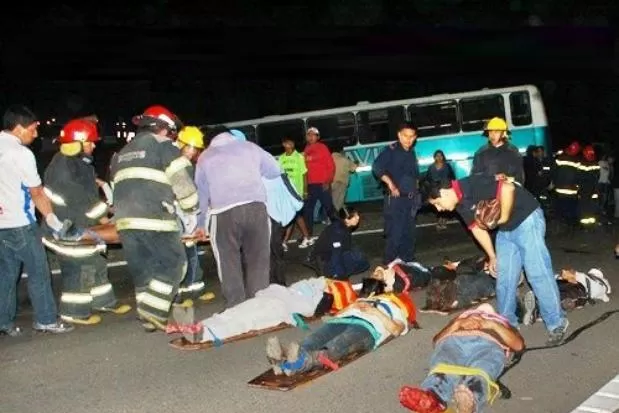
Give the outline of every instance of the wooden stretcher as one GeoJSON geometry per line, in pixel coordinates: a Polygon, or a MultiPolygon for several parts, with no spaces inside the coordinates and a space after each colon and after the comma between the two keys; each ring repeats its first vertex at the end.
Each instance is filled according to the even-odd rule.
{"type": "MultiPolygon", "coordinates": [[[[254,330],[227,338],[222,340],[222,344],[226,344],[245,340],[266,334],[297,326],[285,323],[281,323],[276,326],[258,330],[254,330]]],[[[191,342],[184,337],[180,337],[174,339],[169,342],[170,347],[180,350],[188,351],[207,350],[216,347],[215,342],[211,341],[196,343],[191,342]]],[[[317,317],[311,317],[302,319],[306,323],[310,323],[320,318],[317,317]]]]}
{"type": "MultiPolygon", "coordinates": [[[[292,376],[280,375],[275,375],[271,368],[248,382],[248,386],[263,389],[270,390],[287,391],[292,390],[300,386],[311,382],[333,371],[332,369],[323,366],[313,370],[292,376]]],[[[338,368],[341,368],[353,362],[366,354],[371,353],[370,350],[365,352],[357,352],[347,356],[338,362],[338,368]]],[[[389,337],[381,346],[381,347],[390,342],[395,337],[389,337]]]]}

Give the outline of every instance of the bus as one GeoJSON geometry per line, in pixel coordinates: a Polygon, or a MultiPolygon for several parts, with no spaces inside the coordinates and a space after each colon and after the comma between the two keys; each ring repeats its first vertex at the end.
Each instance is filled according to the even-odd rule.
{"type": "Polygon", "coordinates": [[[436,150],[443,150],[458,179],[470,173],[474,154],[487,140],[482,134],[485,123],[491,118],[497,116],[506,119],[511,132],[511,142],[524,154],[529,145],[544,146],[549,154],[550,146],[547,128],[547,119],[540,91],[532,84],[511,87],[499,88],[373,103],[360,102],[352,106],[285,115],[269,116],[257,119],[225,123],[228,128],[242,130],[249,140],[257,144],[276,157],[283,152],[281,142],[283,137],[294,138],[300,151],[304,146],[306,129],[313,126],[319,129],[322,141],[331,148],[343,149],[347,156],[358,163],[358,167],[351,177],[345,201],[351,203],[382,199],[383,193],[378,181],[372,174],[371,167],[376,157],[386,146],[395,141],[397,126],[404,122],[412,122],[418,129],[418,138],[414,146],[422,174],[433,162],[433,155],[436,150]]]}

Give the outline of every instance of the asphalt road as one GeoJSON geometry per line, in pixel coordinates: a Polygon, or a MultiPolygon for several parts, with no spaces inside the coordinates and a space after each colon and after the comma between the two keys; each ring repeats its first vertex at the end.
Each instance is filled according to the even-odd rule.
{"type": "MultiPolygon", "coordinates": [[[[124,316],[105,315],[103,323],[93,327],[78,327],[73,333],[58,336],[27,334],[19,339],[0,337],[0,413],[27,412],[65,413],[81,412],[114,413],[154,413],[176,411],[231,412],[403,412],[396,395],[403,384],[419,383],[426,373],[431,347],[431,337],[449,321],[446,317],[422,314],[418,317],[421,327],[347,366],[293,391],[285,393],[250,388],[245,383],[267,369],[264,351],[265,336],[206,351],[183,352],[170,348],[167,344],[170,338],[161,333],[148,334],[142,331],[131,313],[124,316]]],[[[518,365],[505,376],[504,381],[514,393],[511,400],[497,400],[488,412],[520,412],[565,413],[571,411],[619,372],[619,314],[589,329],[572,342],[560,348],[526,354],[518,365]]],[[[549,241],[555,267],[571,266],[584,271],[595,265],[601,268],[614,286],[619,284],[612,250],[617,238],[613,227],[586,233],[569,234],[552,230],[549,241]]],[[[434,226],[423,226],[418,232],[418,259],[429,265],[439,264],[445,256],[456,259],[476,254],[477,249],[461,226],[456,222],[440,233],[434,226]]],[[[370,256],[375,263],[379,263],[383,245],[379,216],[368,209],[359,233],[355,240],[370,256]]],[[[571,331],[613,309],[619,308],[619,300],[612,296],[610,301],[570,313],[571,331]]],[[[120,299],[132,301],[130,281],[124,265],[110,269],[110,275],[120,299]]],[[[298,263],[303,253],[294,245],[290,245],[288,272],[291,280],[312,275],[298,263]]],[[[522,329],[528,346],[542,345],[545,340],[545,328],[539,323],[522,329]]],[[[31,324],[31,310],[26,302],[25,281],[20,284],[20,325],[27,327],[31,324]]],[[[219,295],[212,256],[207,250],[202,257],[210,288],[219,295]]],[[[296,328],[277,333],[284,342],[303,337],[306,333],[296,328]]],[[[221,300],[198,307],[199,314],[206,315],[221,309],[221,300]]],[[[122,260],[122,250],[109,252],[110,262],[122,260]]],[[[434,218],[425,215],[419,223],[429,225],[434,218]]],[[[423,291],[415,294],[416,303],[423,303],[423,291]]]]}

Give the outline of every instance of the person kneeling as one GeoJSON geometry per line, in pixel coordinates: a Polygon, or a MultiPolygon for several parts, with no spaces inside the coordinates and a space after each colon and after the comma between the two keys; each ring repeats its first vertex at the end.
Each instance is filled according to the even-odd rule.
{"type": "Polygon", "coordinates": [[[391,337],[397,337],[407,333],[410,325],[415,325],[416,313],[414,304],[408,293],[396,294],[385,293],[385,282],[374,278],[366,278],[363,282],[360,298],[328,320],[301,343],[291,342],[285,351],[277,337],[269,337],[267,344],[267,358],[272,366],[275,374],[291,376],[309,371],[320,366],[337,368],[337,362],[352,354],[370,351],[378,347],[391,337]]]}
{"type": "Polygon", "coordinates": [[[418,413],[436,413],[445,412],[452,398],[458,413],[482,412],[488,400],[491,403],[499,392],[498,386],[495,382],[503,370],[511,352],[521,352],[525,346],[524,340],[517,330],[510,325],[507,319],[497,314],[491,304],[482,304],[476,308],[463,313],[453,320],[433,338],[435,348],[430,361],[430,373],[419,387],[403,386],[398,396],[403,406],[418,413]]]}

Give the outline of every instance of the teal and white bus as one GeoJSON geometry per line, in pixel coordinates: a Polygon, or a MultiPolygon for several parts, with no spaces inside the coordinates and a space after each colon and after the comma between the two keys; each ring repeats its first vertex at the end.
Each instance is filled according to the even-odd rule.
{"type": "Polygon", "coordinates": [[[276,156],[283,152],[281,141],[283,137],[291,137],[296,141],[299,151],[303,149],[306,128],[317,127],[320,131],[322,141],[331,146],[343,147],[348,157],[359,162],[359,166],[351,178],[345,202],[358,202],[382,199],[382,191],[371,171],[371,165],[378,154],[389,144],[395,140],[397,126],[407,120],[418,127],[418,138],[415,147],[422,173],[433,163],[433,152],[442,149],[458,177],[467,176],[470,171],[474,154],[487,140],[482,134],[485,122],[496,115],[506,119],[512,134],[511,141],[523,154],[529,145],[543,145],[549,151],[550,147],[547,129],[547,119],[541,95],[537,87],[530,85],[509,87],[374,103],[360,102],[353,106],[226,123],[227,127],[242,130],[248,138],[276,156]]]}

